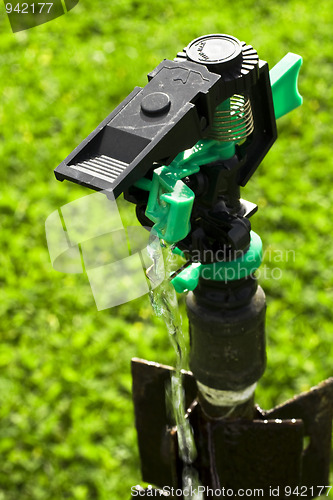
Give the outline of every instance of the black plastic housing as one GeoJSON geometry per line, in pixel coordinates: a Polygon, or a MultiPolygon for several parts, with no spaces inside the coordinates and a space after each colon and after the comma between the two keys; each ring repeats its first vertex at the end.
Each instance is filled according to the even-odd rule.
{"type": "Polygon", "coordinates": [[[137,87],[55,170],[56,178],[61,181],[67,179],[95,190],[111,190],[116,197],[126,191],[158,164],[169,164],[178,153],[193,146],[197,141],[208,136],[217,105],[237,93],[249,95],[254,119],[254,131],[237,151],[242,165],[238,181],[240,185],[245,185],[276,139],[276,125],[267,63],[259,60],[258,56],[253,47],[227,35],[208,35],[194,41],[178,55],[175,61],[165,60],[152,72],[148,76],[149,83],[143,88],[137,87]],[[230,56],[229,45],[235,48],[235,55],[230,56]],[[221,56],[216,63],[216,47],[221,56]],[[214,61],[211,65],[208,57],[213,57],[214,61]],[[189,60],[190,56],[200,63],[189,60]]]}

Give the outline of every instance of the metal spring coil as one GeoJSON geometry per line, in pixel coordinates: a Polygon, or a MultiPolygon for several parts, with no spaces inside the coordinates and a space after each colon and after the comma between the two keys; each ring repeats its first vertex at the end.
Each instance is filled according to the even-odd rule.
{"type": "Polygon", "coordinates": [[[253,117],[250,100],[247,96],[234,94],[230,99],[230,109],[226,110],[217,110],[215,113],[212,126],[210,131],[209,138],[220,141],[234,141],[238,142],[244,139],[252,133],[254,129],[253,117]]]}

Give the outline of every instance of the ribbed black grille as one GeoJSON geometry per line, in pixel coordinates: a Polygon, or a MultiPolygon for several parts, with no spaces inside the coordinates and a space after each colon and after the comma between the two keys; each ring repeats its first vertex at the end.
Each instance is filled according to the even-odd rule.
{"type": "Polygon", "coordinates": [[[78,170],[82,172],[105,180],[111,183],[128,167],[128,164],[124,162],[115,159],[104,155],[99,155],[86,160],[79,163],[70,165],[71,168],[78,170]]]}

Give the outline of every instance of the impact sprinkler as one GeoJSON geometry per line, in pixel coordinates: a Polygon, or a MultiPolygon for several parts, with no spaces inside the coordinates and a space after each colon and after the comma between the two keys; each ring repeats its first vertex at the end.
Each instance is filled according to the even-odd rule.
{"type": "MultiPolygon", "coordinates": [[[[174,246],[187,259],[187,266],[171,279],[176,292],[187,292],[187,310],[190,327],[190,370],[183,378],[187,415],[193,429],[198,454],[194,464],[202,486],[216,491],[263,490],[263,497],[292,498],[301,495],[312,499],[327,491],[319,489],[328,483],[332,421],[333,379],[329,379],[311,390],[269,411],[263,411],[253,404],[255,387],[265,369],[265,296],[254,275],[262,260],[262,244],[259,236],[251,230],[250,219],[258,207],[240,197],[240,188],[246,185],[277,138],[276,120],[301,104],[302,99],[297,90],[297,80],[302,58],[289,52],[269,73],[267,62],[260,60],[253,47],[229,35],[214,34],[196,38],[173,60],[164,60],[148,76],[149,83],[143,88],[138,87],[54,170],[58,180],[69,180],[97,191],[104,191],[116,197],[123,193],[126,200],[136,204],[137,217],[142,225],[152,227],[160,239],[174,246]],[[310,443],[304,448],[305,436],[310,443]]],[[[143,480],[159,488],[181,488],[183,464],[177,449],[177,431],[165,403],[165,386],[172,373],[172,368],[134,358],[132,365],[134,402],[143,480]]]]}

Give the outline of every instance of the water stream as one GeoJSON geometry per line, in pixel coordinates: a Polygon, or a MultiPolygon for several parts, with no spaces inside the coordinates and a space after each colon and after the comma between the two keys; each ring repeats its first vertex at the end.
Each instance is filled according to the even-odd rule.
{"type": "Polygon", "coordinates": [[[152,229],[147,250],[153,263],[147,271],[147,275],[153,287],[150,293],[151,304],[156,315],[164,320],[169,334],[170,339],[176,353],[176,362],[175,371],[171,378],[171,402],[172,410],[177,429],[179,456],[185,465],[183,471],[183,491],[190,493],[183,496],[187,500],[203,500],[202,494],[195,491],[199,485],[198,475],[193,465],[197,453],[191,426],[185,414],[185,396],[182,381],[182,370],[187,357],[187,348],[175,290],[169,279],[173,254],[171,246],[164,243],[158,238],[154,230],[152,229]]]}

